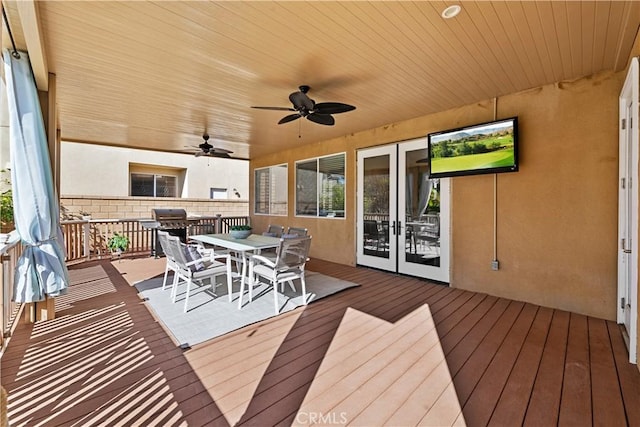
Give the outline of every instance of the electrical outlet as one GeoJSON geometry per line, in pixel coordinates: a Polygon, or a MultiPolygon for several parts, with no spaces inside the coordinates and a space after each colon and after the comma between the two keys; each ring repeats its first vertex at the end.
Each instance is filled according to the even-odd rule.
{"type": "Polygon", "coordinates": [[[491,269],[495,271],[499,270],[499,261],[497,260],[493,260],[491,263],[491,269]]]}

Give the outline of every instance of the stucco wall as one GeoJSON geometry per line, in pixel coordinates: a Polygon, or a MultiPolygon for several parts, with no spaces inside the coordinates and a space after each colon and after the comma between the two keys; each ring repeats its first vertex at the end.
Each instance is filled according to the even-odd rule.
{"type": "Polygon", "coordinates": [[[61,194],[99,196],[129,196],[129,177],[130,163],[140,170],[144,169],[141,165],[156,167],[178,168],[186,171],[185,177],[179,177],[182,190],[179,197],[205,199],[210,197],[210,188],[226,188],[231,199],[248,199],[248,162],[244,160],[201,157],[197,158],[193,155],[150,151],[76,143],[62,142],[61,147],[61,194]],[[240,196],[235,196],[234,187],[240,196]]]}
{"type": "MultiPolygon", "coordinates": [[[[500,271],[491,271],[490,264],[493,254],[493,175],[452,178],[452,218],[451,286],[487,293],[615,320],[618,144],[617,117],[617,99],[626,73],[621,73],[607,73],[573,82],[564,82],[497,98],[497,118],[519,116],[521,167],[519,172],[497,175],[498,196],[498,256],[501,266],[500,271]]],[[[303,147],[251,161],[250,169],[289,161],[289,217],[252,216],[254,227],[261,229],[272,223],[307,227],[314,238],[310,256],[346,264],[355,265],[355,153],[358,148],[401,141],[426,135],[430,132],[493,120],[494,100],[487,101],[303,147]],[[344,220],[296,218],[294,214],[294,160],[347,151],[347,212],[344,220]]],[[[253,187],[253,172],[250,176],[253,187]]]]}

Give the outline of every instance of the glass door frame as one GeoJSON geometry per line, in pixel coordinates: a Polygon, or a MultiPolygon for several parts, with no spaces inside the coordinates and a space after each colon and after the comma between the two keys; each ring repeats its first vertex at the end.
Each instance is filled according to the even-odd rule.
{"type": "Polygon", "coordinates": [[[382,146],[358,150],[357,155],[356,240],[356,260],[357,264],[388,271],[420,277],[442,282],[448,283],[450,279],[450,179],[440,179],[440,233],[439,248],[440,262],[439,266],[428,265],[407,261],[406,251],[407,231],[405,222],[406,214],[406,160],[408,152],[424,149],[426,158],[427,140],[425,137],[382,146]],[[364,173],[365,159],[380,156],[388,156],[389,162],[389,227],[388,258],[364,254],[364,173]]]}
{"type": "MultiPolygon", "coordinates": [[[[439,251],[440,265],[436,266],[421,264],[408,261],[404,250],[398,253],[398,273],[410,275],[448,283],[450,279],[450,179],[439,179],[440,186],[439,191],[440,204],[439,219],[439,251]]],[[[402,218],[398,240],[399,242],[407,242],[408,236],[406,235],[407,227],[406,220],[407,216],[406,207],[406,189],[407,183],[405,170],[407,170],[406,159],[409,152],[422,149],[427,150],[427,141],[426,137],[398,143],[398,172],[402,179],[398,179],[397,201],[398,211],[397,218],[402,218]]],[[[405,243],[401,247],[405,248],[405,243]]]]}
{"type": "Polygon", "coordinates": [[[356,256],[357,264],[394,272],[397,271],[397,241],[391,228],[389,228],[388,258],[369,255],[365,253],[364,216],[363,208],[364,204],[364,164],[366,158],[370,158],[384,156],[389,156],[389,204],[388,208],[389,216],[389,225],[396,216],[396,208],[395,197],[391,197],[395,188],[397,187],[397,150],[395,145],[386,145],[384,146],[358,150],[357,155],[357,209],[356,226],[357,252],[356,256]]]}

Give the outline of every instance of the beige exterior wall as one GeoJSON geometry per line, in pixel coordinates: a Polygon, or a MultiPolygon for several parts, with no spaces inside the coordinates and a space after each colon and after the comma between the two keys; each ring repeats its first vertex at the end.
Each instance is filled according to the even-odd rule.
{"type": "Polygon", "coordinates": [[[168,198],[134,197],[101,197],[79,196],[67,196],[63,195],[60,200],[62,210],[69,214],[78,215],[82,212],[90,213],[92,219],[117,219],[140,218],[152,218],[152,208],[181,208],[187,211],[188,216],[213,216],[219,214],[223,216],[248,216],[248,200],[223,200],[168,198]]]}
{"type": "Polygon", "coordinates": [[[179,182],[179,197],[195,199],[210,199],[210,188],[227,188],[229,200],[248,200],[248,161],[244,160],[201,157],[197,158],[190,154],[167,153],[78,143],[62,142],[61,147],[61,185],[60,194],[67,195],[110,196],[129,196],[130,171],[138,172],[176,174],[179,182]],[[235,196],[234,188],[241,197],[235,196]]]}
{"type": "MultiPolygon", "coordinates": [[[[497,226],[499,271],[491,271],[490,264],[493,254],[493,175],[452,178],[451,257],[451,286],[577,312],[613,320],[616,314],[617,248],[618,96],[626,73],[604,74],[571,82],[564,82],[497,98],[497,118],[519,116],[520,172],[497,175],[498,222],[497,226]]],[[[255,228],[261,229],[272,223],[307,227],[313,236],[311,256],[345,264],[355,265],[356,149],[421,137],[431,132],[492,120],[494,111],[494,99],[479,103],[382,127],[257,159],[251,162],[251,169],[281,163],[285,158],[289,165],[289,217],[251,216],[255,228]],[[294,214],[294,162],[298,159],[347,151],[346,216],[345,220],[297,218],[294,214]]]]}

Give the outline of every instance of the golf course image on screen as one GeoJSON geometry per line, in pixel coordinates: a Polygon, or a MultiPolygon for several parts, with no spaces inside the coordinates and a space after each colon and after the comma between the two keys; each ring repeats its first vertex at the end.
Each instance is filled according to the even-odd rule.
{"type": "Polygon", "coordinates": [[[516,124],[513,119],[462,128],[429,135],[430,175],[436,177],[452,176],[470,174],[517,170],[516,135],[516,124]]]}

